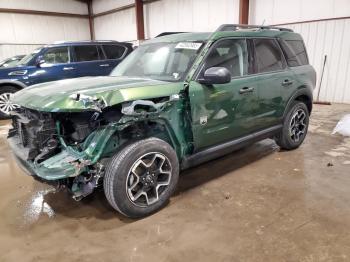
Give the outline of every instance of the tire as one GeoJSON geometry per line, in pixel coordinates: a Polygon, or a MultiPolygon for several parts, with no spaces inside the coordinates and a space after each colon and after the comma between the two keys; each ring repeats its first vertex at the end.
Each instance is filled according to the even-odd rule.
{"type": "Polygon", "coordinates": [[[282,149],[289,150],[295,149],[299,147],[303,142],[306,136],[308,130],[309,122],[309,112],[307,106],[302,102],[298,101],[294,101],[291,106],[289,111],[284,119],[283,126],[281,133],[275,138],[276,142],[282,149]]]}
{"type": "Polygon", "coordinates": [[[18,89],[12,86],[3,86],[1,87],[0,88],[0,119],[7,119],[11,116],[9,116],[9,111],[10,111],[16,107],[11,103],[8,103],[8,98],[9,100],[10,95],[15,93],[19,90],[18,89]]]}
{"type": "Polygon", "coordinates": [[[179,165],[176,153],[170,145],[164,141],[157,138],[149,138],[132,143],[125,147],[114,155],[106,168],[104,180],[104,190],[106,198],[112,207],[124,215],[131,218],[139,218],[147,216],[159,210],[164,207],[176,188],[179,176],[179,165]]]}

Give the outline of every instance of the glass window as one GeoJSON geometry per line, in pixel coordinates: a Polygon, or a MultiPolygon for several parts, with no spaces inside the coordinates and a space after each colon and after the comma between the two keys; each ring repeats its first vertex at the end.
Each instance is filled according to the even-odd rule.
{"type": "Polygon", "coordinates": [[[107,59],[117,59],[121,58],[124,54],[126,50],[126,48],[122,46],[116,45],[103,45],[103,48],[107,59]]]}
{"type": "Polygon", "coordinates": [[[212,67],[224,67],[228,69],[231,73],[232,77],[248,75],[248,54],[246,41],[242,39],[242,40],[227,39],[219,42],[210,52],[206,60],[205,69],[212,67]]]}
{"type": "Polygon", "coordinates": [[[77,46],[73,47],[75,55],[76,62],[80,62],[89,61],[99,60],[99,56],[97,48],[95,45],[86,45],[84,46],[77,46]]]}
{"type": "Polygon", "coordinates": [[[194,42],[180,42],[178,43],[155,43],[142,45],[140,46],[123,60],[115,69],[111,74],[113,76],[125,76],[145,78],[167,81],[172,81],[176,82],[181,81],[184,79],[194,60],[202,47],[202,43],[194,42]]]}
{"type": "Polygon", "coordinates": [[[281,43],[283,50],[287,60],[288,65],[291,67],[299,66],[308,64],[308,59],[306,50],[303,41],[299,40],[282,40],[281,43]]]}
{"type": "Polygon", "coordinates": [[[284,68],[281,50],[280,49],[276,40],[270,39],[255,39],[254,42],[256,54],[256,59],[257,69],[259,73],[267,72],[276,71],[280,70],[284,68]]]}
{"type": "Polygon", "coordinates": [[[69,56],[68,47],[58,47],[54,48],[50,48],[43,56],[43,60],[45,61],[45,64],[56,64],[69,63],[69,56]]]}

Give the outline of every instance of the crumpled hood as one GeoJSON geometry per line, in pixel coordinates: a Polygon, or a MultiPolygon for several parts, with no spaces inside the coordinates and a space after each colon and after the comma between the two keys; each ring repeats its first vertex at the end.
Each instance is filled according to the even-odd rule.
{"type": "Polygon", "coordinates": [[[26,88],[16,93],[12,98],[12,102],[26,108],[49,112],[72,112],[90,110],[95,110],[96,108],[91,102],[97,100],[104,104],[104,106],[112,106],[127,101],[131,101],[141,99],[148,99],[158,97],[169,96],[173,94],[178,94],[183,88],[183,83],[175,83],[146,79],[123,77],[102,76],[104,77],[84,77],[80,78],[63,80],[36,85],[26,88]]]}

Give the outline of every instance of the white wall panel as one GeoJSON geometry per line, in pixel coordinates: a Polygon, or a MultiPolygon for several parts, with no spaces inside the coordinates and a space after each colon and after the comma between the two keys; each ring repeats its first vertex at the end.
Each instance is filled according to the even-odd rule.
{"type": "Polygon", "coordinates": [[[108,11],[113,9],[131,4],[132,4],[136,1],[132,0],[94,0],[93,3],[93,10],[94,14],[103,12],[108,11]]]}
{"type": "Polygon", "coordinates": [[[315,100],[317,95],[320,81],[323,63],[325,55],[327,55],[327,60],[324,73],[320,95],[320,100],[324,101],[344,103],[350,103],[350,35],[347,33],[350,32],[350,19],[343,19],[339,20],[325,21],[297,24],[287,26],[303,36],[308,51],[310,62],[315,68],[317,72],[317,85],[314,94],[315,100]]]}
{"type": "Polygon", "coordinates": [[[101,40],[110,40],[127,41],[131,41],[136,39],[136,23],[135,12],[134,8],[129,9],[115,13],[103,16],[97,17],[94,19],[95,31],[95,35],[96,39],[101,40]]]}
{"type": "Polygon", "coordinates": [[[265,20],[265,24],[276,24],[321,19],[348,16],[350,15],[350,0],[285,0],[250,0],[250,16],[249,21],[252,24],[262,24],[265,20]]]}
{"type": "Polygon", "coordinates": [[[224,23],[238,23],[239,19],[239,0],[163,0],[144,5],[145,19],[145,28],[146,38],[150,38],[167,31],[213,31],[219,26],[224,23]]]}
{"type": "Polygon", "coordinates": [[[90,37],[88,19],[80,18],[55,17],[47,16],[16,14],[0,13],[0,44],[7,43],[46,44],[61,40],[88,40],[90,37]]]}
{"type": "Polygon", "coordinates": [[[85,3],[73,0],[0,0],[0,8],[24,9],[41,11],[60,12],[67,13],[84,14],[88,14],[87,6],[85,3]]]}
{"type": "Polygon", "coordinates": [[[6,45],[0,44],[0,61],[7,58],[17,55],[23,55],[27,54],[40,47],[42,45],[6,45]]]}

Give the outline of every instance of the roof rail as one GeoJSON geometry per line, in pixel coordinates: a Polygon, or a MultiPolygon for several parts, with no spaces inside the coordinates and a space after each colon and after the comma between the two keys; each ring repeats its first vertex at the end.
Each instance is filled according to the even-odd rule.
{"type": "Polygon", "coordinates": [[[247,29],[259,29],[264,30],[262,29],[269,30],[277,30],[282,31],[293,32],[293,30],[288,28],[279,27],[271,26],[256,25],[238,24],[222,24],[216,31],[216,32],[227,31],[236,31],[242,28],[247,29]]]}
{"type": "Polygon", "coordinates": [[[155,38],[168,35],[177,34],[184,33],[188,33],[186,32],[164,32],[162,33],[161,33],[155,37],[155,38]]]}

